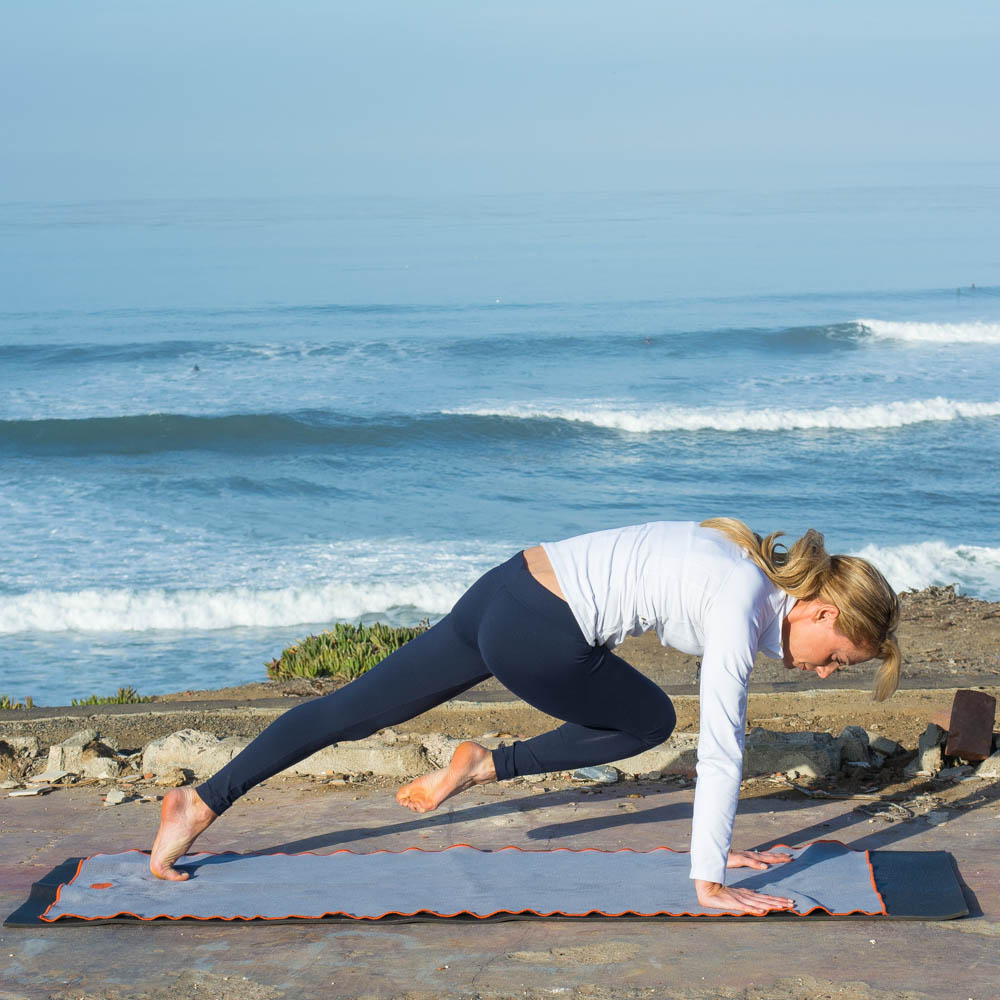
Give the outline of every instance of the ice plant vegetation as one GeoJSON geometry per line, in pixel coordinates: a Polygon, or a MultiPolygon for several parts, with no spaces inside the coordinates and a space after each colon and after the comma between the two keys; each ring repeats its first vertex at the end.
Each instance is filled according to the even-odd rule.
{"type": "Polygon", "coordinates": [[[267,664],[267,676],[274,681],[299,677],[333,677],[352,679],[367,671],[391,653],[427,629],[428,623],[422,622],[415,628],[395,628],[382,623],[376,623],[370,626],[345,624],[338,624],[318,635],[312,635],[285,649],[280,657],[267,664]]]}

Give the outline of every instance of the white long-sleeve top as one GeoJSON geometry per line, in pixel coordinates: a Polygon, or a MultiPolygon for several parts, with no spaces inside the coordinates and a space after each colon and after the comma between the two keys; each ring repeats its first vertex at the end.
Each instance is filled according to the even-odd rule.
{"type": "Polygon", "coordinates": [[[782,658],[782,623],[796,600],[771,582],[742,549],[719,532],[691,522],[654,522],[582,535],[561,541],[542,543],[563,593],[588,642],[613,648],[629,636],[655,629],[662,644],[702,656],[700,680],[700,729],[691,849],[691,878],[723,883],[739,795],[745,736],[748,685],[756,651],[782,658]]]}

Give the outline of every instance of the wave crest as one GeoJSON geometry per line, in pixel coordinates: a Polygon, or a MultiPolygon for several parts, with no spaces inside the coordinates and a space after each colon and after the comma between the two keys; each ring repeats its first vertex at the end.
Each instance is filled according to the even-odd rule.
{"type": "Polygon", "coordinates": [[[942,344],[959,343],[1000,344],[1000,323],[979,321],[960,323],[942,323],[876,320],[877,319],[860,319],[856,321],[859,328],[874,338],[921,343],[935,343],[942,344]]]}
{"type": "Polygon", "coordinates": [[[633,411],[596,407],[587,409],[572,407],[537,408],[532,406],[445,411],[459,415],[525,420],[558,420],[635,433],[712,430],[726,432],[754,431],[763,432],[822,429],[861,430],[896,428],[929,421],[946,421],[1000,416],[1000,401],[982,402],[965,402],[936,397],[928,400],[902,401],[851,407],[832,406],[813,410],[768,408],[757,409],[709,407],[704,408],[662,407],[633,411]]]}
{"type": "Polygon", "coordinates": [[[968,545],[950,546],[942,541],[927,541],[889,547],[867,545],[856,554],[867,559],[880,569],[896,590],[918,590],[931,586],[945,586],[956,584],[962,593],[985,600],[1000,601],[1000,548],[968,545]]]}
{"type": "Polygon", "coordinates": [[[0,605],[0,635],[27,632],[106,632],[207,631],[245,627],[279,627],[310,624],[326,625],[338,621],[355,622],[373,616],[394,625],[413,624],[423,617],[438,618],[450,609],[465,588],[457,582],[412,582],[385,584],[329,584],[316,586],[257,590],[243,587],[177,591],[94,588],[71,592],[39,590],[7,598],[0,605]]]}

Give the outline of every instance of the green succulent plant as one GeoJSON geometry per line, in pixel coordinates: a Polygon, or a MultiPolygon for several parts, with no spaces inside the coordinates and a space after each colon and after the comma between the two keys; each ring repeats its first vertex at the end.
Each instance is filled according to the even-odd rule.
{"type": "Polygon", "coordinates": [[[116,695],[104,696],[92,695],[85,699],[72,699],[71,706],[84,706],[110,704],[134,704],[148,702],[153,699],[149,696],[140,696],[132,686],[120,687],[116,695]]]}
{"type": "Polygon", "coordinates": [[[423,621],[415,628],[395,628],[378,622],[370,626],[339,624],[317,635],[311,635],[284,650],[280,656],[266,665],[269,679],[282,680],[298,677],[333,677],[352,679],[369,670],[391,653],[427,629],[428,623],[423,621]]]}

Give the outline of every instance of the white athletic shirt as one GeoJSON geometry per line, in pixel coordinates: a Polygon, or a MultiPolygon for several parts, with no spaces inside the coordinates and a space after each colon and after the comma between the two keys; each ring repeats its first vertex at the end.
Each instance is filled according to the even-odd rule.
{"type": "Polygon", "coordinates": [[[719,532],[691,522],[656,522],[585,534],[561,541],[542,543],[563,593],[588,642],[615,647],[627,636],[655,629],[662,644],[702,657],[700,679],[700,729],[691,850],[691,878],[724,883],[741,780],[749,677],[758,650],[778,659],[782,658],[782,623],[796,600],[771,582],[742,549],[719,532]]]}

